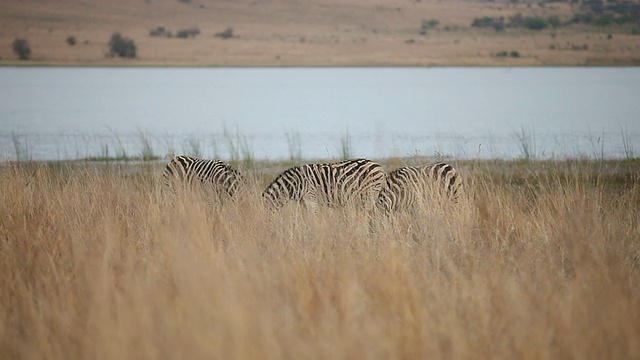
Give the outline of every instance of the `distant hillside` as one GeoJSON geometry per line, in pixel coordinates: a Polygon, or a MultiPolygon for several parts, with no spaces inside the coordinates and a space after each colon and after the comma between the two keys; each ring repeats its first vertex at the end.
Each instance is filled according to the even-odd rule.
{"type": "Polygon", "coordinates": [[[121,65],[286,66],[382,65],[640,65],[640,38],[637,21],[622,21],[624,14],[615,9],[595,9],[562,3],[518,4],[501,2],[406,0],[117,0],[110,1],[90,0],[50,1],[46,0],[0,1],[0,64],[121,65]],[[115,32],[136,49],[130,58],[120,58],[108,43],[115,32]],[[18,54],[28,46],[28,60],[18,61],[18,54]],[[16,39],[27,40],[15,49],[11,46],[16,39]],[[601,17],[610,13],[611,20],[601,17]]]}

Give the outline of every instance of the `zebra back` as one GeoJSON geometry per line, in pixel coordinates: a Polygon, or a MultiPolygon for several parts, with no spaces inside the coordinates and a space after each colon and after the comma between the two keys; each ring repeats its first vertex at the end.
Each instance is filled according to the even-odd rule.
{"type": "Polygon", "coordinates": [[[441,162],[421,166],[408,166],[399,168],[391,172],[387,176],[385,185],[381,191],[378,200],[378,206],[386,211],[407,210],[415,206],[428,195],[444,195],[455,203],[463,191],[463,183],[462,178],[458,172],[451,165],[441,162]]]}
{"type": "Polygon", "coordinates": [[[306,203],[315,211],[319,203],[331,206],[344,206],[356,203],[362,204],[366,207],[372,208],[383,185],[385,176],[382,166],[372,161],[365,159],[353,159],[334,163],[310,164],[289,168],[279,175],[264,191],[262,195],[269,205],[275,208],[280,208],[288,201],[294,201],[306,203]]]}
{"type": "Polygon", "coordinates": [[[225,162],[218,160],[213,160],[181,155],[177,155],[172,158],[165,168],[163,175],[165,185],[172,186],[177,180],[185,185],[190,186],[196,184],[211,185],[219,193],[225,193],[230,196],[234,195],[245,180],[243,176],[235,169],[225,162]]]}

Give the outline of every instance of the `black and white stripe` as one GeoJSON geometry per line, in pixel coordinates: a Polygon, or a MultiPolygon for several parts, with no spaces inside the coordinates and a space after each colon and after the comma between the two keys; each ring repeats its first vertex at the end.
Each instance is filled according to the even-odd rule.
{"type": "Polygon", "coordinates": [[[163,174],[165,185],[172,186],[177,182],[187,186],[191,186],[197,184],[201,184],[205,186],[209,186],[219,194],[225,194],[229,196],[234,196],[241,185],[245,181],[242,175],[235,169],[225,162],[218,160],[213,160],[181,155],[174,156],[167,165],[163,174]]]}
{"type": "Polygon", "coordinates": [[[456,170],[449,164],[439,162],[422,166],[409,166],[399,168],[387,174],[385,183],[379,195],[377,204],[379,208],[387,212],[394,211],[404,211],[409,210],[422,203],[426,203],[430,200],[436,200],[444,195],[454,202],[457,202],[458,197],[463,193],[463,185],[462,178],[456,170]]]}
{"type": "Polygon", "coordinates": [[[375,202],[384,183],[385,175],[383,168],[378,163],[365,159],[354,159],[334,163],[320,164],[308,164],[290,168],[281,173],[264,191],[262,195],[270,207],[277,209],[282,207],[289,201],[299,202],[309,206],[315,212],[319,204],[337,207],[352,205],[361,205],[369,209],[373,209],[375,202]]]}

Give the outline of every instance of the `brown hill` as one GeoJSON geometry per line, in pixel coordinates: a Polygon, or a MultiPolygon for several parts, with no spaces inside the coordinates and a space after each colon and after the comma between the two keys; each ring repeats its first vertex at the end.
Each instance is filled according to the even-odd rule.
{"type": "Polygon", "coordinates": [[[546,18],[556,16],[564,23],[579,9],[566,3],[524,4],[418,0],[163,0],[117,0],[109,1],[87,0],[49,1],[43,0],[5,0],[0,5],[0,64],[143,65],[275,66],[284,65],[518,65],[640,65],[640,37],[632,34],[632,27],[616,25],[605,27],[573,25],[535,31],[514,27],[498,33],[492,28],[481,29],[470,26],[474,19],[482,17],[507,18],[516,14],[546,18]],[[137,51],[134,60],[107,57],[109,39],[115,31],[134,41],[137,51]],[[32,51],[30,61],[18,61],[10,45],[17,38],[26,39],[32,51]],[[178,38],[179,30],[199,30],[195,36],[178,38]],[[226,38],[220,34],[230,28],[225,35],[233,35],[226,38]]]}

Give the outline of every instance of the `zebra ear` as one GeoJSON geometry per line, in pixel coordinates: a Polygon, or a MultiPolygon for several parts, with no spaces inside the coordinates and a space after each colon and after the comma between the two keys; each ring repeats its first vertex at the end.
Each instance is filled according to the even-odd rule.
{"type": "Polygon", "coordinates": [[[164,156],[164,160],[168,160],[167,161],[172,159],[176,156],[174,151],[172,150],[171,150],[164,156]]]}

